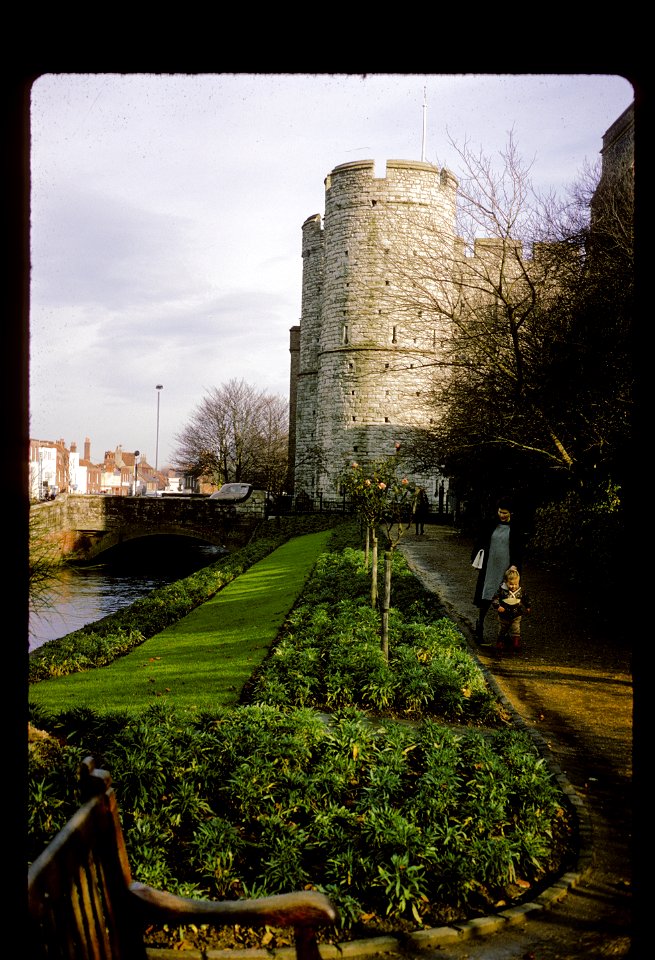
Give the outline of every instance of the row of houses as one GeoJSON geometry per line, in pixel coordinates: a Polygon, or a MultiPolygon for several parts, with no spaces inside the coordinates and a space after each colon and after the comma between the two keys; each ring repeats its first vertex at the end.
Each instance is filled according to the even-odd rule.
{"type": "Polygon", "coordinates": [[[73,441],[68,448],[63,438],[56,441],[29,439],[29,497],[32,502],[52,499],[61,493],[80,494],[99,494],[127,496],[183,492],[190,481],[180,472],[168,467],[158,471],[148,463],[146,454],[138,451],[124,451],[120,445],[113,451],[106,451],[102,463],[94,463],[91,458],[91,441],[86,437],[82,456],[73,441]]]}

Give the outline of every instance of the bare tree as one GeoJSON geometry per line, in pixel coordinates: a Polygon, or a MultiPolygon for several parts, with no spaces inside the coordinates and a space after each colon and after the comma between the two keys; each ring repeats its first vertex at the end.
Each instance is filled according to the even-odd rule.
{"type": "Polygon", "coordinates": [[[199,478],[204,478],[218,485],[228,482],[247,482],[278,493],[286,477],[288,440],[288,408],[284,399],[259,390],[242,380],[233,380],[222,386],[210,389],[197,407],[188,423],[176,437],[177,445],[173,459],[176,466],[199,478]]]}
{"type": "Polygon", "coordinates": [[[261,398],[261,404],[259,414],[259,441],[254,451],[252,471],[252,475],[260,478],[259,486],[276,494],[280,494],[286,487],[288,468],[288,404],[284,398],[264,394],[261,398]]]}
{"type": "Polygon", "coordinates": [[[434,354],[433,424],[408,440],[405,447],[419,469],[446,463],[450,472],[468,469],[474,474],[500,459],[523,470],[552,471],[580,480],[591,464],[603,458],[625,424],[630,369],[611,370],[605,335],[618,335],[625,345],[629,309],[625,292],[630,289],[631,209],[629,199],[609,188],[595,219],[605,237],[589,227],[589,204],[597,182],[590,178],[585,189],[564,204],[536,194],[530,182],[530,165],[521,161],[511,135],[498,167],[466,142],[460,150],[453,142],[462,166],[456,235],[426,223],[424,242],[405,254],[398,266],[405,278],[402,308],[439,331],[439,348],[434,354]]]}

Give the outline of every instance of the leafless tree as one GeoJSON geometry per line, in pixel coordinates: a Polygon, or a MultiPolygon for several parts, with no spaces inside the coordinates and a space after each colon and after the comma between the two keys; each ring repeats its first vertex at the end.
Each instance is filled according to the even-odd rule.
{"type": "Polygon", "coordinates": [[[395,292],[398,306],[439,333],[435,337],[432,426],[419,432],[405,447],[420,468],[446,463],[461,470],[464,464],[477,471],[486,456],[488,465],[502,455],[511,462],[579,477],[608,453],[628,415],[630,374],[625,362],[626,329],[630,310],[626,300],[631,270],[631,198],[608,183],[601,204],[593,172],[565,203],[537,195],[531,186],[530,165],[523,163],[511,136],[498,164],[466,144],[460,149],[453,143],[461,164],[457,232],[449,235],[426,221],[423,242],[397,254],[397,268],[404,274],[403,290],[395,292]],[[618,372],[610,363],[606,337],[617,337],[623,368],[618,372]],[[596,198],[596,231],[588,220],[592,196],[596,198]]]}
{"type": "Polygon", "coordinates": [[[197,477],[206,479],[218,486],[228,482],[247,482],[276,493],[280,492],[286,478],[288,442],[288,408],[284,399],[259,390],[242,380],[233,380],[222,386],[208,390],[182,431],[176,435],[177,446],[174,455],[175,465],[197,477]]]}

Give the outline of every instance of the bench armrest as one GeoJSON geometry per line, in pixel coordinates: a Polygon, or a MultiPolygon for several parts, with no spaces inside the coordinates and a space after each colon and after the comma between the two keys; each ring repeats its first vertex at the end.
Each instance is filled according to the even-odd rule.
{"type": "Polygon", "coordinates": [[[254,928],[264,926],[293,927],[314,927],[334,925],[338,918],[335,907],[324,894],[314,891],[302,891],[249,900],[220,901],[198,900],[178,896],[165,891],[161,891],[134,881],[129,887],[135,906],[144,921],[159,923],[204,923],[218,926],[238,924],[254,928]]]}

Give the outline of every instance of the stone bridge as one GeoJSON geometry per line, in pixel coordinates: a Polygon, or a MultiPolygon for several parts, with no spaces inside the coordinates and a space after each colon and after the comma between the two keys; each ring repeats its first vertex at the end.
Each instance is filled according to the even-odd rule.
{"type": "Polygon", "coordinates": [[[131,497],[69,494],[59,496],[56,500],[32,505],[30,512],[30,526],[34,541],[59,558],[81,562],[91,561],[106,551],[134,539],[161,535],[186,537],[231,550],[244,546],[264,517],[263,509],[247,503],[237,507],[204,497],[185,496],[131,497]]]}

